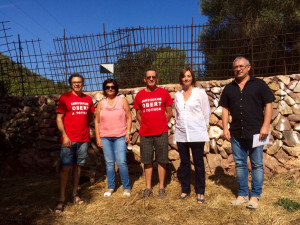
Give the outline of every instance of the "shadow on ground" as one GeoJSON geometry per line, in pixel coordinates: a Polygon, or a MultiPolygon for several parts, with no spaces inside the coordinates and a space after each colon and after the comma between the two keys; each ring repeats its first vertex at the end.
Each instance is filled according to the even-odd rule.
{"type": "Polygon", "coordinates": [[[229,175],[225,174],[223,168],[221,167],[217,167],[215,171],[215,174],[208,177],[210,178],[207,179],[213,180],[216,185],[220,185],[226,188],[231,191],[234,195],[237,195],[238,183],[237,185],[236,177],[229,175]]]}

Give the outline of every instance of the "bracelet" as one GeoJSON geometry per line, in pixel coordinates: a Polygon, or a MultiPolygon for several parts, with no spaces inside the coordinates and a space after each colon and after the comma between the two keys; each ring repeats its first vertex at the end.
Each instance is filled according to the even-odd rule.
{"type": "Polygon", "coordinates": [[[127,130],[127,134],[130,134],[129,130],[128,132],[127,130]]]}

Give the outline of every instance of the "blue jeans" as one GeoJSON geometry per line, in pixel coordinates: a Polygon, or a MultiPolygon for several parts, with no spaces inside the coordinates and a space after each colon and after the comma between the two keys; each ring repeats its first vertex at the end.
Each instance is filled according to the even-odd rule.
{"type": "Polygon", "coordinates": [[[231,137],[231,142],[233,155],[236,166],[237,180],[239,185],[238,190],[238,196],[246,196],[249,194],[248,181],[248,168],[247,163],[248,153],[249,151],[249,155],[252,169],[252,178],[250,196],[259,198],[262,192],[262,188],[264,179],[263,156],[263,146],[255,147],[257,148],[252,148],[253,139],[240,139],[231,137]]]}
{"type": "Polygon", "coordinates": [[[127,145],[125,142],[125,136],[121,136],[123,137],[101,137],[101,139],[103,146],[103,150],[106,164],[106,168],[108,184],[108,189],[115,189],[115,162],[116,162],[119,169],[119,172],[121,177],[121,181],[123,186],[123,190],[127,189],[130,190],[131,188],[129,182],[129,176],[127,163],[126,159],[127,145]]]}
{"type": "Polygon", "coordinates": [[[68,166],[72,166],[75,164],[76,164],[83,167],[85,165],[87,157],[88,157],[88,150],[89,142],[73,142],[72,141],[70,149],[69,147],[64,147],[62,143],[61,147],[60,158],[61,159],[60,164],[63,167],[68,166]]]}

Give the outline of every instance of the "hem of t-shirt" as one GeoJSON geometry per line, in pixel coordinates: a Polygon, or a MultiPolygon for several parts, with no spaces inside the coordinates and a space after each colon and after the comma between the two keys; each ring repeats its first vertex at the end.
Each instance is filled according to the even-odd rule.
{"type": "Polygon", "coordinates": [[[103,137],[100,133],[100,139],[101,137],[106,138],[118,138],[122,137],[126,135],[126,130],[125,133],[120,135],[121,134],[116,135],[112,135],[108,136],[104,135],[103,137]]]}
{"type": "MultiPolygon", "coordinates": [[[[71,143],[75,143],[73,142],[79,143],[92,142],[89,140],[71,140],[71,143]]],[[[62,143],[63,143],[63,139],[61,136],[60,141],[62,143]]]]}
{"type": "Polygon", "coordinates": [[[58,109],[56,111],[57,113],[64,114],[65,112],[66,111],[62,111],[58,109]]]}
{"type": "Polygon", "coordinates": [[[161,135],[165,133],[168,133],[168,129],[167,131],[165,131],[161,133],[157,134],[143,135],[142,136],[139,132],[140,136],[141,137],[146,137],[153,136],[157,136],[161,135]]]}

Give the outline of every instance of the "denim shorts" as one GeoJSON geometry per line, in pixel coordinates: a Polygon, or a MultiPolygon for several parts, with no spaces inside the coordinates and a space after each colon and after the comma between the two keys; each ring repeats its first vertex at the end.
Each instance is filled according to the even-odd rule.
{"type": "Polygon", "coordinates": [[[88,155],[87,151],[88,151],[89,142],[72,142],[71,147],[69,148],[62,145],[61,148],[60,158],[61,160],[60,164],[62,167],[67,166],[71,166],[74,164],[76,164],[80,166],[84,166],[86,162],[88,155]]]}
{"type": "Polygon", "coordinates": [[[169,162],[168,157],[168,133],[163,133],[162,135],[158,135],[141,137],[140,140],[140,148],[141,162],[145,164],[149,164],[153,162],[154,151],[155,153],[155,160],[160,163],[166,164],[169,162]]]}

